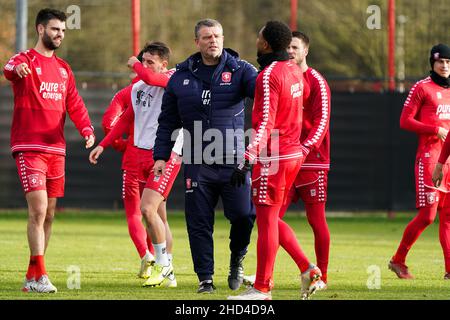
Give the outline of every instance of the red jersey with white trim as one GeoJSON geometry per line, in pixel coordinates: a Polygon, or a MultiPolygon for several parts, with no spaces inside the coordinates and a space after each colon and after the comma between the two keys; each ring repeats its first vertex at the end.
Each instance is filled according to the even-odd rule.
{"type": "Polygon", "coordinates": [[[310,90],[309,96],[304,102],[302,131],[301,138],[304,154],[306,158],[300,170],[324,170],[326,171],[330,169],[330,137],[329,128],[331,108],[331,93],[327,82],[321,74],[312,68],[308,68],[303,74],[304,80],[308,85],[310,90]]]}
{"type": "MultiPolygon", "coordinates": [[[[103,117],[102,124],[104,130],[105,136],[110,132],[117,123],[127,108],[132,107],[131,92],[133,85],[132,83],[115,94],[109,106],[106,110],[103,117]]],[[[122,160],[122,170],[137,170],[137,149],[134,145],[133,132],[134,126],[130,124],[127,134],[127,139],[120,137],[112,142],[112,146],[114,149],[119,151],[124,152],[122,160]]]]}
{"type": "Polygon", "coordinates": [[[256,82],[254,103],[252,115],[252,127],[255,131],[251,141],[245,153],[245,158],[251,162],[255,160],[266,161],[283,161],[297,159],[302,157],[300,138],[302,128],[303,96],[304,85],[302,72],[298,65],[289,60],[287,61],[275,61],[261,71],[257,78],[256,82]],[[278,130],[277,134],[274,130],[278,130]]]}
{"type": "Polygon", "coordinates": [[[93,128],[85,105],[76,88],[74,76],[68,63],[54,55],[50,57],[46,57],[31,49],[13,56],[4,67],[4,75],[12,84],[14,95],[14,108],[11,132],[11,149],[13,153],[21,151],[35,151],[56,154],[65,155],[66,145],[64,134],[66,111],[78,130],[83,137],[93,134],[93,128]],[[19,77],[14,68],[25,61],[32,73],[24,78],[19,77]]]}
{"type": "Polygon", "coordinates": [[[444,142],[436,136],[440,127],[450,130],[450,89],[446,89],[433,82],[429,76],[423,80],[419,81],[412,87],[406,100],[403,108],[400,120],[400,128],[417,133],[419,138],[416,156],[416,160],[420,160],[424,163],[437,163],[444,142]]]}

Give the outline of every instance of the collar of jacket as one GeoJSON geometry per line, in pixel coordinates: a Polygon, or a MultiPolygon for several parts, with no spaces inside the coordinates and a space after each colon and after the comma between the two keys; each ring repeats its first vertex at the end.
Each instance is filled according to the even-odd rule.
{"type": "Polygon", "coordinates": [[[441,76],[435,72],[434,71],[430,71],[430,76],[433,82],[442,87],[447,89],[450,88],[450,79],[449,77],[445,78],[441,76]]]}
{"type": "Polygon", "coordinates": [[[277,51],[266,54],[259,56],[257,60],[260,65],[260,69],[261,71],[267,66],[271,64],[272,62],[277,61],[285,61],[289,60],[289,56],[286,50],[282,50],[284,51],[277,51]]]}
{"type": "MultiPolygon", "coordinates": [[[[228,66],[231,71],[234,72],[240,68],[240,66],[237,61],[240,60],[239,55],[237,52],[229,48],[225,48],[222,52],[221,58],[218,66],[218,70],[223,70],[224,66],[228,66]]],[[[188,59],[181,63],[177,65],[176,70],[189,70],[193,73],[196,68],[201,61],[201,53],[197,52],[189,57],[188,59]]]]}

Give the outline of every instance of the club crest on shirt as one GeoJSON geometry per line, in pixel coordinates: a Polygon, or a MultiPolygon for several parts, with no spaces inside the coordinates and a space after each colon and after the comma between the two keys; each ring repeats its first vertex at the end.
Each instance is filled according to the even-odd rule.
{"type": "Polygon", "coordinates": [[[65,80],[66,78],[67,80],[68,76],[66,69],[62,68],[59,68],[61,75],[65,80]]]}
{"type": "Polygon", "coordinates": [[[36,67],[35,69],[37,74],[40,75],[42,75],[42,71],[40,67],[36,67]]]}
{"type": "Polygon", "coordinates": [[[32,175],[28,175],[28,181],[31,188],[35,188],[43,185],[43,181],[40,179],[38,174],[30,174],[32,175]]]}
{"type": "Polygon", "coordinates": [[[189,84],[189,79],[185,79],[183,82],[183,85],[186,86],[189,84]]]}
{"type": "Polygon", "coordinates": [[[160,180],[160,176],[155,176],[153,180],[154,182],[158,182],[160,180]]]}
{"type": "Polygon", "coordinates": [[[317,193],[316,189],[310,189],[310,193],[311,197],[315,197],[317,193]]]}
{"type": "Polygon", "coordinates": [[[227,83],[231,82],[231,78],[232,76],[231,72],[223,72],[222,75],[222,82],[227,83]]]}
{"type": "Polygon", "coordinates": [[[186,181],[186,189],[191,189],[192,187],[192,180],[189,178],[187,178],[186,181]]]}
{"type": "Polygon", "coordinates": [[[437,95],[437,99],[442,99],[442,93],[441,92],[437,92],[436,95],[437,95]]]}
{"type": "Polygon", "coordinates": [[[431,205],[435,203],[437,200],[438,202],[438,197],[436,196],[436,192],[429,192],[425,194],[427,195],[426,196],[427,204],[431,205]]]}

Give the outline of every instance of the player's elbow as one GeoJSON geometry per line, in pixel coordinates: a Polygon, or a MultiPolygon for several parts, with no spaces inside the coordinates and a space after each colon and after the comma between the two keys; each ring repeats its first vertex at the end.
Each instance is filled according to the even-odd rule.
{"type": "Polygon", "coordinates": [[[11,72],[4,69],[3,68],[3,73],[5,77],[8,81],[13,81],[15,79],[14,75],[15,74],[11,72]]]}
{"type": "Polygon", "coordinates": [[[404,130],[410,130],[410,127],[409,122],[410,124],[409,118],[402,115],[400,118],[400,128],[404,130]]]}

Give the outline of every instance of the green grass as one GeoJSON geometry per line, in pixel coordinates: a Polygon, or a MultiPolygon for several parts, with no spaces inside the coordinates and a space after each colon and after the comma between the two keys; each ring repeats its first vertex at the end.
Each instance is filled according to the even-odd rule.
{"type": "MultiPolygon", "coordinates": [[[[229,260],[228,242],[229,225],[221,213],[216,214],[215,234],[215,283],[218,291],[212,295],[196,295],[197,279],[193,271],[184,217],[181,213],[169,216],[174,239],[174,265],[179,286],[174,289],[141,288],[142,280],[135,278],[140,261],[128,234],[123,212],[94,213],[80,212],[66,212],[58,214],[54,224],[52,239],[46,255],[47,269],[52,280],[60,291],[54,295],[23,294],[20,290],[29,257],[26,234],[26,212],[3,212],[0,217],[0,299],[150,299],[169,300],[186,299],[190,300],[223,299],[234,292],[228,289],[226,280],[229,260]],[[77,265],[81,271],[81,290],[71,290],[67,288],[67,268],[71,265],[77,265]]],[[[387,268],[387,263],[397,247],[405,226],[411,217],[403,215],[391,220],[378,216],[328,218],[332,240],[329,270],[329,289],[315,295],[313,299],[449,299],[450,281],[444,281],[443,257],[438,238],[438,222],[429,227],[421,236],[410,253],[408,263],[416,279],[411,281],[398,280],[387,268]],[[367,269],[372,265],[379,266],[381,273],[381,288],[369,290],[366,283],[369,277],[367,269]]],[[[299,298],[299,273],[294,263],[284,251],[279,250],[275,267],[273,299],[291,300],[299,298]]],[[[315,261],[312,233],[304,217],[292,215],[285,220],[295,229],[299,240],[308,257],[315,261]]],[[[245,263],[246,274],[254,274],[256,263],[256,227],[245,263]]]]}

